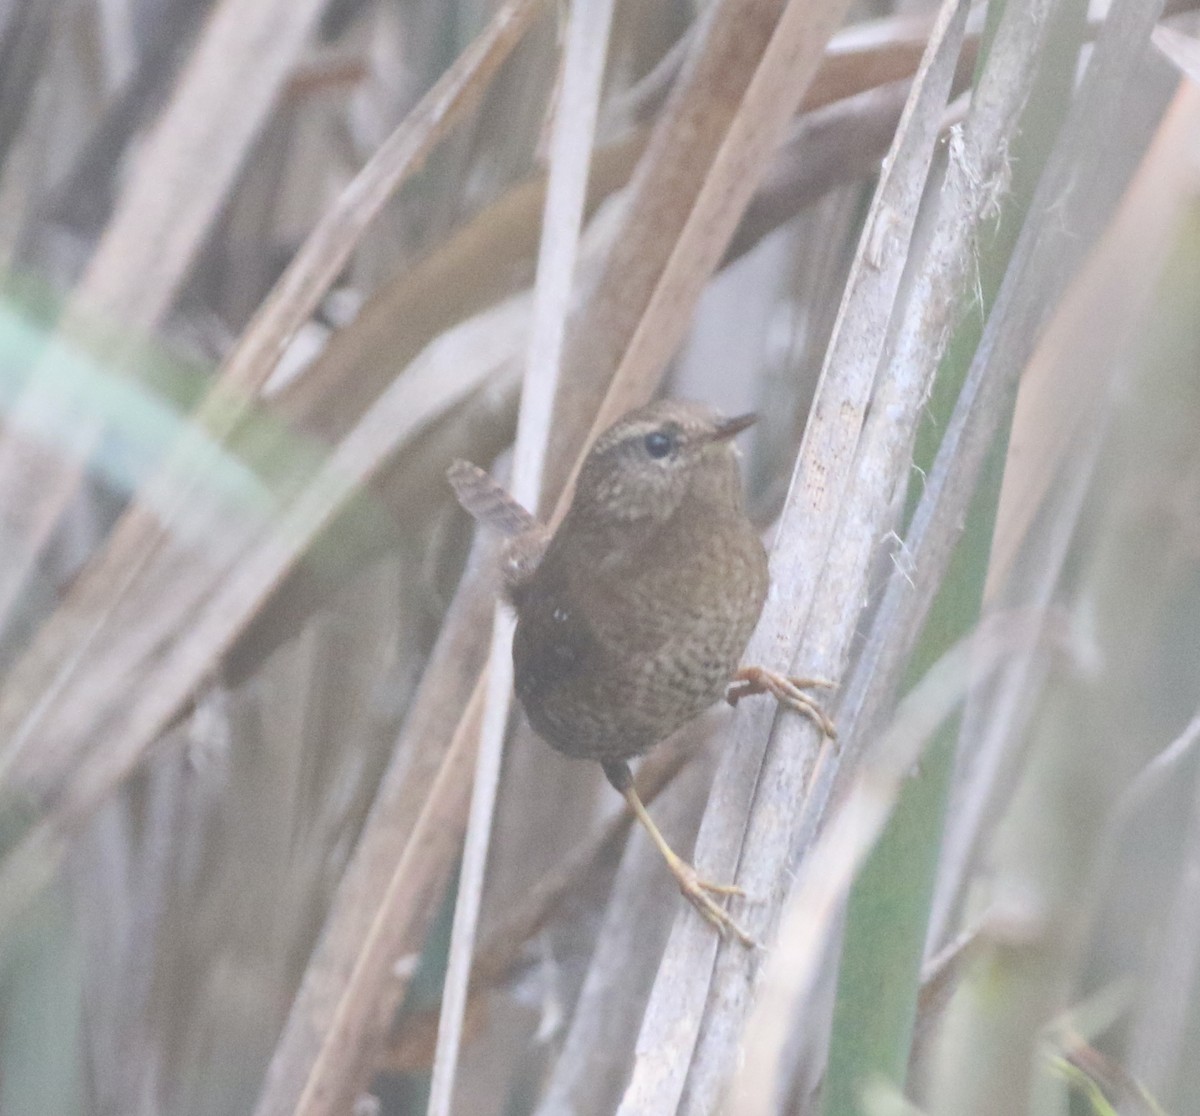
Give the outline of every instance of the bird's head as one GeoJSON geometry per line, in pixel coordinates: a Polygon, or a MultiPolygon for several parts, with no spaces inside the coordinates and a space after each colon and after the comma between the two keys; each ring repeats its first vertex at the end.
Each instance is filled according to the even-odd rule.
{"type": "Polygon", "coordinates": [[[736,506],[740,503],[740,483],[733,437],[751,425],[757,417],[751,414],[728,418],[701,404],[664,399],[626,414],[598,437],[579,471],[572,512],[614,522],[663,521],[671,517],[687,497],[736,506]]]}

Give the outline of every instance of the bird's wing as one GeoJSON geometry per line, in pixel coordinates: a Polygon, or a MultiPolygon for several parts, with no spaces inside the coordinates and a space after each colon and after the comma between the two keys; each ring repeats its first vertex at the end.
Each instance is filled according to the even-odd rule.
{"type": "Polygon", "coordinates": [[[519,590],[514,595],[518,613],[518,622],[514,636],[513,652],[517,691],[524,703],[533,700],[595,666],[598,648],[594,634],[585,618],[558,586],[541,584],[537,592],[525,595],[519,590]]]}
{"type": "Polygon", "coordinates": [[[518,502],[486,472],[473,464],[460,459],[453,462],[447,472],[447,477],[456,494],[458,501],[477,521],[498,531],[507,538],[512,538],[541,527],[536,518],[518,502]]]}

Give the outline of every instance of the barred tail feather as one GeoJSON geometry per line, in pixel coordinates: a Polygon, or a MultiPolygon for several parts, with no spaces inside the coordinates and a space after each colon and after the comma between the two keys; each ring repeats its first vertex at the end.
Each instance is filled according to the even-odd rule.
{"type": "Polygon", "coordinates": [[[459,503],[480,523],[496,530],[509,539],[539,527],[537,520],[485,471],[465,460],[455,460],[447,472],[447,477],[456,494],[459,503]]]}

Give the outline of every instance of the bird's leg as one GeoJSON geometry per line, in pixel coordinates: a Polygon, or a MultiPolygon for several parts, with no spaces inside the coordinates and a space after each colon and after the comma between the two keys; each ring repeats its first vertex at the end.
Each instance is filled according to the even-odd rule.
{"type": "Polygon", "coordinates": [[[605,761],[601,763],[610,782],[624,797],[636,819],[640,822],[663,857],[684,896],[706,920],[712,924],[723,937],[732,935],[748,947],[757,946],[755,940],[714,900],[713,896],[744,896],[744,891],[737,886],[712,883],[701,878],[694,867],[674,852],[649,814],[636,791],[628,764],[623,761],[605,761]]]}
{"type": "Polygon", "coordinates": [[[743,698],[768,692],[781,703],[810,718],[827,738],[835,740],[837,736],[836,727],[825,711],[802,690],[813,688],[830,688],[833,684],[824,679],[814,678],[789,677],[761,667],[752,666],[741,668],[735,673],[726,694],[726,700],[734,706],[743,698]]]}

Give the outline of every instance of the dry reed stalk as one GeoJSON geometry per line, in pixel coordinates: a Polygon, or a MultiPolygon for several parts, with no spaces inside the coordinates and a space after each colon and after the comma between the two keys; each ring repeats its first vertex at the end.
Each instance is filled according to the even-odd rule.
{"type": "MultiPolygon", "coordinates": [[[[724,254],[770,158],[781,145],[785,132],[815,74],[828,42],[841,23],[849,3],[806,4],[797,1],[786,5],[755,67],[674,240],[656,275],[643,263],[640,268],[647,283],[644,306],[621,350],[603,402],[593,420],[589,441],[625,411],[645,401],[644,380],[662,370],[686,334],[697,298],[724,254]]],[[[594,309],[603,292],[603,280],[591,304],[594,309]]],[[[625,292],[622,301],[629,306],[631,293],[625,292]]],[[[653,231],[660,243],[664,229],[653,231]]]]}
{"type": "MultiPolygon", "coordinates": [[[[670,228],[680,228],[701,185],[725,126],[735,114],[740,100],[730,97],[730,84],[739,72],[745,76],[758,58],[747,50],[748,25],[737,18],[745,7],[727,0],[708,13],[710,38],[697,45],[699,62],[693,70],[694,88],[685,83],[675,98],[677,110],[668,109],[650,145],[617,242],[625,244],[636,229],[653,230],[653,235],[629,263],[629,284],[620,282],[621,255],[610,256],[598,291],[618,287],[623,301],[641,290],[641,301],[633,304],[639,312],[644,308],[657,281],[654,277],[667,261],[670,228]],[[690,190],[681,191],[680,172],[694,176],[690,190]],[[693,121],[693,130],[682,132],[677,127],[682,117],[693,121]],[[698,138],[707,135],[707,148],[698,138]],[[740,72],[731,64],[737,58],[740,72]]],[[[337,1024],[322,1037],[311,1069],[291,1068],[306,1081],[304,1113],[324,1112],[333,1099],[347,1096],[346,1082],[353,1079],[357,1068],[330,1053],[341,1048],[342,1030],[337,1024]]],[[[803,84],[791,85],[798,75],[811,74],[824,46],[824,39],[809,40],[807,71],[790,70],[788,88],[795,92],[777,115],[780,133],[801,95],[803,84]]],[[[349,987],[340,993],[342,1004],[354,1003],[353,1009],[338,1009],[334,1019],[357,1017],[374,1009],[349,987]]],[[[610,306],[594,294],[585,312],[617,329],[610,306]]],[[[560,413],[556,419],[556,433],[579,435],[579,417],[560,413]]],[[[641,392],[645,398],[663,369],[643,364],[641,392]]],[[[567,356],[565,374],[574,386],[568,398],[575,399],[582,367],[567,356]]],[[[277,1110],[272,1099],[282,1086],[269,1086],[258,1111],[262,1114],[277,1110]]],[[[562,464],[553,457],[553,449],[547,472],[551,485],[562,476],[562,464]]],[[[466,705],[471,711],[481,707],[483,688],[478,683],[466,705]]],[[[568,338],[568,354],[580,353],[580,333],[568,338]]],[[[738,213],[724,213],[726,236],[731,235],[738,213]]],[[[423,826],[417,825],[409,842],[427,840],[423,826]]],[[[725,163],[718,179],[742,172],[725,163]]],[[[675,268],[688,265],[687,252],[672,259],[675,268]]],[[[699,239],[710,253],[715,242],[710,234],[699,239]]],[[[458,750],[452,750],[443,762],[462,762],[458,750]]],[[[455,732],[455,741],[466,739],[464,720],[455,732]]],[[[375,920],[392,918],[385,905],[380,908],[375,920]]],[[[753,142],[770,145],[761,134],[754,134],[753,142]]],[[[272,1079],[280,1083],[283,1073],[277,1070],[272,1079]]],[[[716,266],[720,250],[707,266],[716,266]]],[[[424,751],[419,739],[413,746],[424,751]]],[[[604,349],[617,339],[613,334],[604,349]]],[[[739,198],[743,205],[750,195],[739,198]]]]}
{"type": "Polygon", "coordinates": [[[873,744],[805,860],[781,916],[780,945],[764,965],[763,992],[747,1021],[745,1042],[746,1060],[737,1072],[728,1103],[731,1110],[751,1116],[771,1116],[790,1077],[784,1049],[798,1008],[808,995],[826,953],[826,938],[836,925],[853,881],[882,832],[909,774],[937,730],[964,700],[969,688],[997,669],[1004,659],[1029,647],[1041,627],[1029,617],[993,616],[971,636],[947,651],[901,702],[887,731],[873,744]]]}
{"type": "MultiPolygon", "coordinates": [[[[10,794],[18,789],[40,796],[42,815],[8,853],[0,869],[6,906],[3,914],[10,918],[30,899],[56,865],[72,833],[122,781],[185,706],[213,668],[320,533],[329,526],[384,460],[498,371],[491,363],[461,363],[454,367],[431,361],[420,374],[397,380],[349,432],[330,457],[256,541],[250,543],[229,572],[212,585],[163,646],[133,641],[133,664],[112,657],[112,648],[87,647],[96,657],[83,686],[54,694],[55,700],[33,708],[36,724],[22,723],[18,742],[27,748],[11,759],[7,773],[10,794]],[[108,704],[107,717],[98,720],[97,706],[108,704]],[[71,741],[86,745],[86,751],[76,752],[71,741]]],[[[171,617],[172,583],[168,582],[162,616],[145,617],[141,599],[104,602],[102,617],[127,638],[171,617]]],[[[503,366],[507,353],[495,354],[503,366]]],[[[87,631],[89,644],[98,632],[87,631]]]]}
{"type": "MultiPolygon", "coordinates": [[[[89,322],[108,317],[135,336],[157,327],[190,269],[321,10],[323,0],[222,0],[210,17],[167,106],[152,129],[95,252],[71,298],[59,329],[61,345],[89,336],[89,322]]],[[[45,406],[35,382],[11,412],[0,448],[0,506],[21,523],[22,544],[0,571],[0,617],[9,617],[14,603],[61,516],[80,486],[86,462],[103,433],[98,420],[84,419],[72,433],[70,456],[57,446],[43,447],[19,435],[24,413],[45,406]]],[[[120,363],[125,345],[108,343],[105,353],[120,363]]],[[[53,346],[45,359],[56,359],[53,346]]]]}
{"type": "MultiPolygon", "coordinates": [[[[579,455],[579,448],[593,425],[611,381],[659,283],[711,169],[782,9],[782,0],[720,0],[708,7],[691,37],[684,69],[653,129],[644,154],[630,183],[626,214],[587,301],[570,324],[564,358],[564,382],[546,468],[555,488],[543,494],[542,507],[550,506],[579,455]]],[[[649,397],[662,369],[654,369],[650,380],[642,385],[641,400],[649,397]]]]}
{"type": "MultiPolygon", "coordinates": [[[[968,381],[977,390],[989,365],[1000,369],[990,380],[989,392],[1006,391],[1030,367],[1030,392],[1041,393],[1038,349],[1043,328],[1047,329],[1045,345],[1058,347],[1057,375],[1072,375],[1063,359],[1063,333],[1092,332],[1091,309],[1072,298],[1077,310],[1048,327],[1047,316],[1056,312],[1074,272],[1099,235],[1125,182],[1113,170],[1109,125],[1121,105],[1136,97],[1144,46],[1156,14],[1142,5],[1116,4],[1099,36],[1093,56],[1030,207],[1031,218],[1024,229],[977,352],[968,381]]],[[[931,911],[928,947],[933,951],[950,936],[976,851],[1015,778],[1024,723],[1042,666],[1036,659],[1016,662],[1003,672],[985,710],[969,703],[962,738],[977,740],[970,753],[961,756],[957,790],[949,808],[938,884],[931,911]]],[[[1098,429],[1075,443],[1074,473],[1056,499],[1053,530],[1040,539],[1029,577],[1006,588],[1004,603],[1047,608],[1055,592],[1099,451],[1098,429]]],[[[998,570],[1013,569],[1014,534],[1023,533],[1024,514],[1002,492],[995,557],[998,570]]],[[[1018,399],[1016,439],[1034,438],[1018,399]]],[[[1152,157],[1173,177],[1168,149],[1157,145],[1152,157]]],[[[999,601],[1000,573],[989,579],[990,598],[999,601]]],[[[1126,316],[1115,308],[1105,316],[1118,330],[1126,316]]],[[[1096,294],[1101,272],[1078,281],[1096,294]]],[[[1018,466],[1010,482],[1006,468],[1005,486],[1027,484],[1018,466]]],[[[1136,193],[1148,190],[1153,179],[1138,175],[1136,193]]],[[[958,468],[945,476],[967,477],[971,470],[958,468]]],[[[1148,245],[1163,232],[1147,227],[1148,245]]],[[[1122,283],[1119,266],[1106,282],[1122,283]]],[[[1088,378],[1094,377],[1095,365],[1084,364],[1088,378]]],[[[985,450],[977,443],[971,454],[977,458],[985,450]]],[[[1091,342],[1080,334],[1081,353],[1091,342]]]]}
{"type": "MultiPolygon", "coordinates": [[[[845,491],[845,500],[806,620],[795,657],[785,666],[789,671],[840,678],[869,588],[872,556],[892,526],[895,495],[906,483],[918,416],[955,325],[965,311],[977,240],[1007,182],[1006,143],[1019,119],[1049,19],[1050,4],[1006,5],[962,128],[952,138],[950,154],[938,193],[929,241],[913,267],[911,286],[895,312],[885,362],[880,366],[845,491]]],[[[771,895],[770,901],[757,909],[752,931],[771,938],[792,858],[812,844],[828,802],[835,773],[855,752],[855,724],[841,753],[812,755],[810,725],[778,720],[774,729],[742,843],[738,880],[753,894],[771,895]]],[[[686,1087],[683,1113],[714,1112],[729,1080],[762,959],[721,949],[718,956],[686,1087]]],[[[804,451],[789,501],[807,512],[811,498],[804,451]]],[[[812,478],[824,498],[826,462],[817,460],[812,478]]],[[[871,253],[870,225],[862,245],[871,253]]],[[[801,581],[814,575],[805,567],[801,581]]]]}
{"type": "Polygon", "coordinates": [[[253,520],[236,530],[221,502],[206,502],[183,465],[217,452],[207,435],[225,436],[247,415],[249,397],[273,369],[283,343],[329,286],[373,216],[454,119],[475,101],[535,14],[539,0],[512,0],[362,171],[316,230],[277,288],[276,293],[229,360],[170,465],[148,484],[9,678],[0,699],[0,723],[9,726],[0,765],[13,793],[53,800],[55,813],[20,854],[26,864],[12,875],[26,882],[12,894],[14,901],[56,860],[66,834],[130,772],[303,551],[295,542],[315,534],[356,490],[344,478],[376,469],[402,439],[457,396],[454,381],[435,384],[423,394],[420,383],[399,386],[376,403],[342,444],[352,463],[334,458],[272,528],[253,520]],[[182,577],[152,612],[136,596],[138,584],[159,585],[197,553],[193,548],[175,546],[167,531],[174,520],[213,516],[208,577],[182,577]],[[235,586],[220,581],[257,535],[258,555],[236,571],[235,586]],[[407,409],[402,423],[383,429],[377,422],[398,399],[407,409]],[[107,702],[107,738],[96,732],[98,706],[107,702]],[[205,626],[193,613],[216,590],[205,626]],[[125,644],[125,653],[100,639],[116,632],[125,644]],[[173,655],[164,659],[160,643],[173,640],[173,655]],[[197,638],[198,631],[214,641],[205,648],[197,638]],[[64,662],[62,647],[73,649],[64,662]]]}
{"type": "MultiPolygon", "coordinates": [[[[530,276],[545,182],[539,175],[519,185],[454,232],[436,251],[376,291],[351,325],[339,331],[310,367],[280,390],[276,405],[301,425],[329,439],[338,436],[392,376],[396,365],[405,363],[442,330],[511,292],[530,276]]],[[[871,173],[887,147],[903,100],[903,90],[894,85],[871,86],[880,68],[907,79],[916,63],[907,50],[892,47],[898,57],[883,68],[875,54],[866,55],[858,69],[835,72],[847,96],[833,100],[823,67],[803,104],[804,113],[779,151],[722,263],[740,257],[771,230],[841,182],[871,173]]],[[[649,129],[641,128],[596,148],[589,183],[587,214],[627,184],[647,141],[649,129]]],[[[959,74],[968,75],[974,50],[965,48],[959,74]]],[[[835,36],[823,66],[830,68],[836,42],[835,36]]]]}
{"type": "MultiPolygon", "coordinates": [[[[536,507],[543,484],[543,465],[549,440],[567,319],[575,287],[580,236],[613,9],[613,0],[593,0],[572,10],[562,60],[562,76],[550,145],[550,162],[529,338],[514,454],[512,496],[524,507],[536,507]]],[[[498,602],[493,620],[486,695],[450,943],[428,1107],[429,1116],[449,1116],[455,1080],[504,743],[511,709],[513,620],[506,602],[498,602]]]]}
{"type": "MultiPolygon", "coordinates": [[[[950,83],[965,16],[965,5],[946,7],[914,87],[869,216],[834,332],[789,498],[791,517],[787,511],[771,557],[774,590],[746,654],[749,661],[810,674],[806,663],[793,663],[786,649],[788,633],[805,630],[805,618],[817,590],[822,555],[833,532],[884,345],[886,324],[898,291],[912,229],[950,83]],[[795,525],[797,507],[805,511],[803,531],[795,525]]],[[[632,1079],[621,1107],[622,1113],[668,1111],[678,1106],[698,1038],[717,942],[695,919],[678,918],[645,1012],[632,1079]]],[[[697,842],[696,863],[709,878],[731,879],[773,711],[764,704],[737,710],[736,746],[723,762],[697,842]]],[[[761,923],[762,905],[756,903],[747,913],[761,923]]],[[[810,743],[800,754],[814,757],[810,743]]],[[[765,900],[761,887],[750,892],[765,900]]]]}

